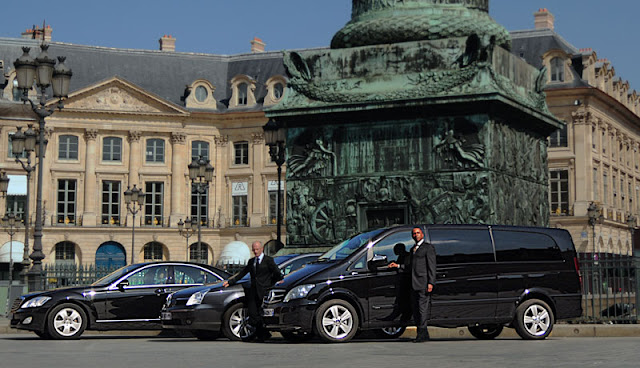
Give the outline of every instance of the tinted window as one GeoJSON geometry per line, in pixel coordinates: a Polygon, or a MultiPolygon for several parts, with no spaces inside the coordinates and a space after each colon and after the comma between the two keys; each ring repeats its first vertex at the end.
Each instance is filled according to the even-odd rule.
{"type": "Polygon", "coordinates": [[[174,284],[202,284],[214,282],[219,280],[215,276],[199,268],[187,266],[174,266],[174,284]]]}
{"type": "Polygon", "coordinates": [[[562,260],[560,250],[558,246],[552,238],[544,234],[524,232],[494,230],[493,233],[496,249],[497,260],[500,262],[511,261],[531,261],[554,260],[562,260]]]}
{"type": "Polygon", "coordinates": [[[283,275],[286,275],[300,268],[304,265],[310,262],[316,258],[318,258],[314,256],[309,256],[311,257],[302,257],[293,261],[285,267],[282,271],[283,275]]]}
{"type": "Polygon", "coordinates": [[[158,285],[167,284],[168,267],[163,265],[163,266],[148,267],[137,272],[128,277],[127,279],[129,282],[129,286],[139,286],[158,285]]]}
{"type": "Polygon", "coordinates": [[[402,251],[407,252],[415,243],[411,236],[411,229],[407,229],[407,230],[394,233],[386,237],[377,243],[373,248],[373,255],[382,255],[386,256],[388,261],[397,261],[402,251]],[[398,249],[394,250],[397,246],[398,249]]]}
{"type": "Polygon", "coordinates": [[[476,230],[466,229],[456,229],[446,230],[430,229],[428,231],[430,239],[436,250],[438,258],[438,264],[462,263],[494,262],[493,250],[488,229],[480,229],[476,230]]]}

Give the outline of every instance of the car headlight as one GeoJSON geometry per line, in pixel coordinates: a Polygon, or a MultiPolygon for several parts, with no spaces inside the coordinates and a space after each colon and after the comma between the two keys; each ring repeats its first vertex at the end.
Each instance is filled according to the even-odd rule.
{"type": "Polygon", "coordinates": [[[289,291],[286,295],[283,301],[287,302],[294,299],[298,299],[306,297],[311,290],[315,287],[315,284],[307,284],[305,285],[301,285],[294,288],[289,291]]]}
{"type": "Polygon", "coordinates": [[[201,303],[205,296],[207,292],[204,292],[200,291],[202,292],[197,292],[191,295],[186,304],[186,306],[197,305],[201,304],[201,303]]]}
{"type": "Polygon", "coordinates": [[[22,304],[20,308],[31,308],[40,307],[45,304],[45,303],[51,299],[51,297],[45,296],[40,296],[28,300],[22,304]]]}

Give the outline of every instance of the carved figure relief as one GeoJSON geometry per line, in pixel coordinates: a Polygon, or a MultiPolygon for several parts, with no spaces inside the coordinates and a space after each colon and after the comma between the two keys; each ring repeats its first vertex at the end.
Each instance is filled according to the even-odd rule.
{"type": "Polygon", "coordinates": [[[313,177],[336,176],[336,154],[332,151],[330,144],[325,145],[321,139],[316,139],[314,142],[307,145],[304,153],[300,155],[290,155],[288,162],[288,175],[291,177],[305,178],[306,177],[313,177]]]}

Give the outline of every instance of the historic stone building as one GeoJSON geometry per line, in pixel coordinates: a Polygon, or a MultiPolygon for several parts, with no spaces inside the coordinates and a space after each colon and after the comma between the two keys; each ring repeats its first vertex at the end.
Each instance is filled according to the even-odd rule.
{"type": "Polygon", "coordinates": [[[595,51],[589,48],[579,49],[570,44],[554,31],[554,16],[546,9],[540,9],[535,15],[535,29],[511,32],[513,43],[512,52],[538,68],[546,67],[547,73],[547,84],[545,88],[548,107],[553,114],[566,123],[566,127],[553,134],[549,142],[550,199],[551,225],[568,229],[572,235],[578,251],[586,254],[601,253],[612,255],[632,255],[631,225],[635,228],[640,208],[640,102],[637,92],[631,88],[628,82],[616,76],[614,67],[608,60],[599,58],[595,51]],[[588,212],[590,205],[599,212],[593,211],[590,223],[588,212]]]}
{"type": "MultiPolygon", "coordinates": [[[[287,82],[280,52],[264,52],[264,44],[259,38],[252,41],[252,53],[230,56],[175,52],[175,38],[163,36],[158,51],[119,49],[51,42],[49,52],[52,57],[64,55],[73,71],[71,92],[64,109],[47,118],[46,131],[48,138],[44,177],[44,262],[109,265],[126,263],[147,260],[191,260],[207,263],[242,263],[249,255],[249,245],[256,240],[267,242],[276,237],[276,165],[272,163],[264,140],[262,127],[267,121],[262,108],[278,102],[283,96],[287,82]],[[215,169],[213,181],[204,195],[193,191],[187,170],[192,158],[208,159],[215,169]],[[135,243],[132,248],[133,218],[124,201],[123,192],[134,185],[146,193],[146,203],[135,219],[135,243]],[[199,205],[202,228],[202,246],[197,248],[197,232],[187,240],[179,234],[177,223],[191,217],[196,221],[199,205]]],[[[6,209],[20,216],[24,214],[26,187],[25,173],[10,154],[10,137],[19,125],[25,130],[35,117],[27,106],[21,114],[5,114],[0,120],[0,168],[12,176],[6,209]]],[[[4,107],[20,97],[14,82],[13,61],[20,56],[22,46],[30,47],[33,58],[40,52],[38,39],[0,39],[1,88],[4,107]]],[[[24,230],[14,236],[13,252],[22,260],[24,230]]],[[[9,235],[0,231],[2,250],[8,252],[9,235]]],[[[31,195],[30,220],[35,220],[35,195],[31,195]]],[[[28,187],[35,194],[36,179],[34,174],[28,187]]]]}

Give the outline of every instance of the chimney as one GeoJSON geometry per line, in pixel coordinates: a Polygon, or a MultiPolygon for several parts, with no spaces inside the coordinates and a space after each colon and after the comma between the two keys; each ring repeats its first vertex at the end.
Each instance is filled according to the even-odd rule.
{"type": "Polygon", "coordinates": [[[52,40],[52,29],[50,25],[48,25],[43,28],[35,26],[30,29],[26,29],[26,31],[21,34],[21,38],[30,39],[43,40],[43,32],[44,34],[44,41],[49,42],[52,40]]]}
{"type": "Polygon", "coordinates": [[[174,38],[170,35],[165,35],[159,40],[160,50],[162,51],[175,52],[175,47],[176,39],[174,38]]]}
{"type": "Polygon", "coordinates": [[[547,8],[540,8],[538,12],[534,13],[534,19],[535,29],[549,29],[554,30],[554,22],[555,18],[551,12],[549,12],[547,8]]]}
{"type": "Polygon", "coordinates": [[[250,43],[251,43],[251,52],[254,53],[258,53],[265,52],[265,48],[266,44],[259,38],[255,37],[254,38],[250,43]]]}

